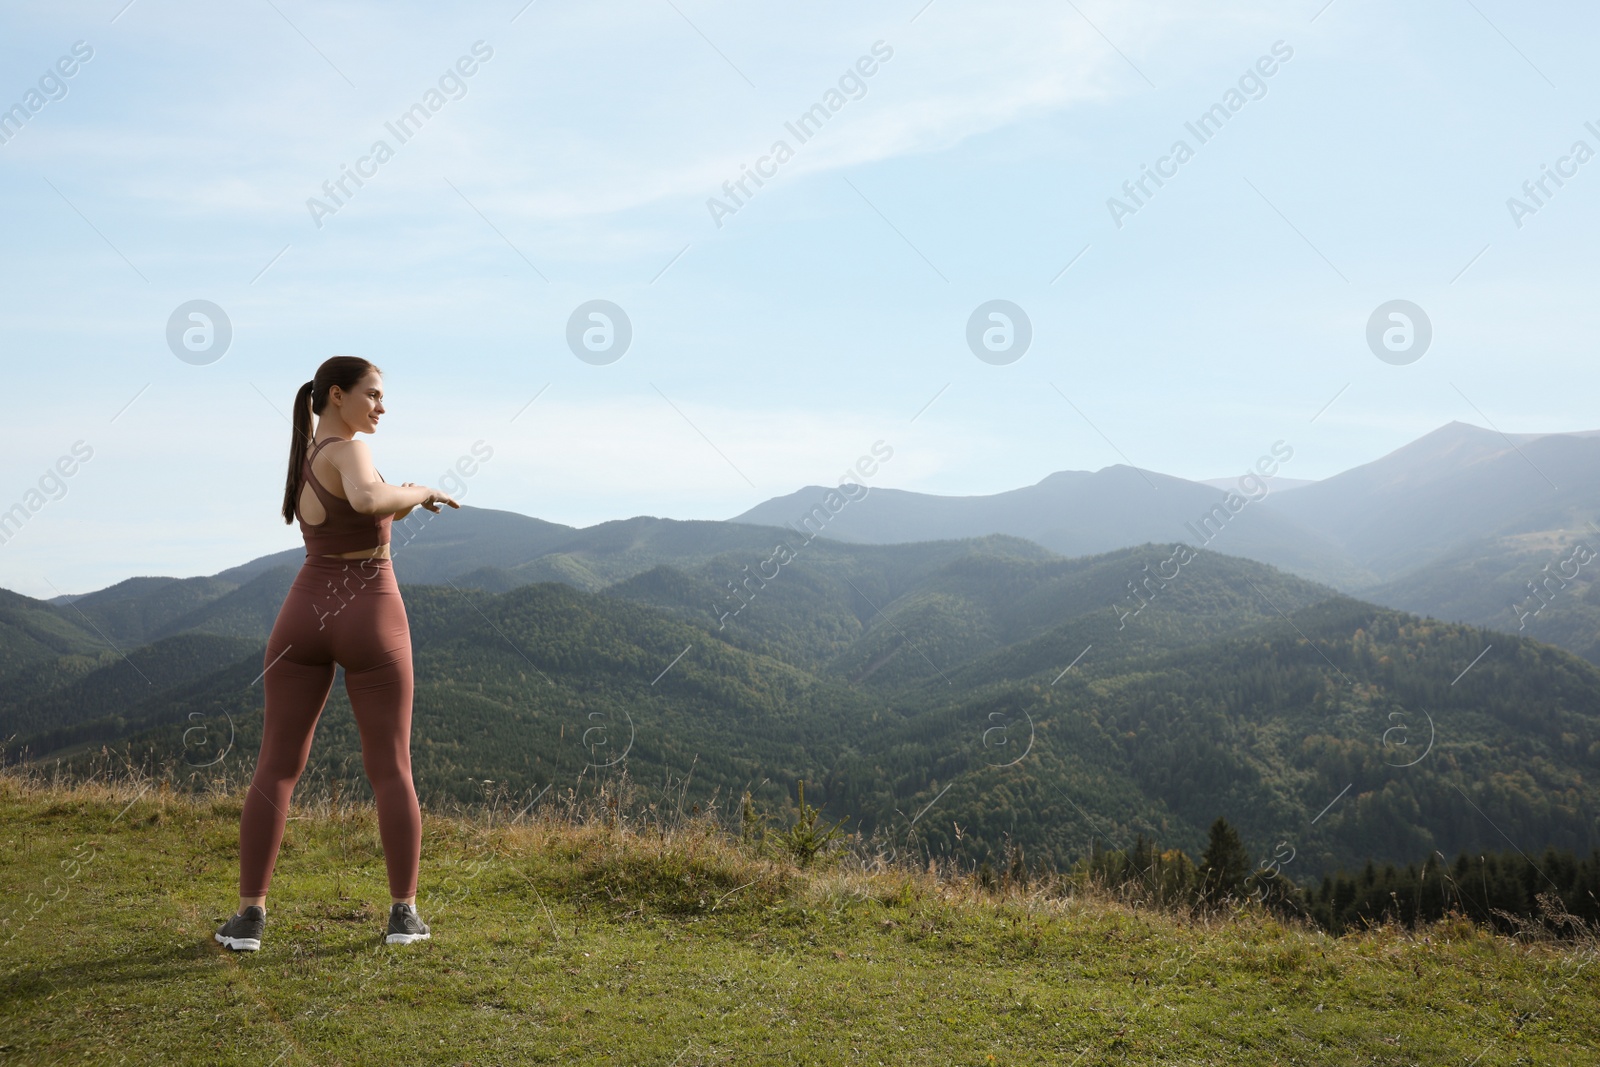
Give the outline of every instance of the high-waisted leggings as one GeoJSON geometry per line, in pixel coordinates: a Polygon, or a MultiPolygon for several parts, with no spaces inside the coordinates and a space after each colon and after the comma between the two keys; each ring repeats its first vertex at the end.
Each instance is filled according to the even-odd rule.
{"type": "Polygon", "coordinates": [[[413,692],[413,669],[409,625],[390,559],[343,559],[308,554],[278,614],[264,656],[265,713],[262,743],[253,779],[242,810],[240,832],[240,896],[265,896],[284,832],[291,794],[307,762],[314,730],[333,684],[336,664],[345,668],[345,686],[359,731],[364,769],[373,790],[391,897],[408,898],[416,893],[421,835],[420,813],[411,773],[410,744],[413,692]]]}

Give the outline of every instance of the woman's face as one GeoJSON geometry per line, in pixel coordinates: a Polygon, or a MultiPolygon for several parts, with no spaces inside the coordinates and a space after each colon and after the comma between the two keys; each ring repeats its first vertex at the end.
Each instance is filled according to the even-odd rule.
{"type": "Polygon", "coordinates": [[[352,431],[372,433],[376,431],[379,418],[384,412],[381,376],[375,371],[370,371],[347,393],[336,386],[330,394],[330,400],[337,406],[341,418],[352,431]]]}

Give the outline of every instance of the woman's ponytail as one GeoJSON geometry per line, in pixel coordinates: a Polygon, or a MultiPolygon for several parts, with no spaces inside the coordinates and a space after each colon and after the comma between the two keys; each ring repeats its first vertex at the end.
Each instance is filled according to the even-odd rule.
{"type": "Polygon", "coordinates": [[[304,383],[297,392],[292,410],[293,437],[290,450],[288,472],[282,510],[285,523],[290,525],[295,519],[295,508],[300,485],[300,472],[309,448],[311,432],[312,400],[315,385],[314,380],[304,383]]]}

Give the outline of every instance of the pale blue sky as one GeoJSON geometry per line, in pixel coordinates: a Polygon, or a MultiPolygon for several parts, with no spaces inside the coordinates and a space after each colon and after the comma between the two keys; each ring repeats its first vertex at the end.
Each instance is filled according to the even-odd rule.
{"type": "Polygon", "coordinates": [[[1372,459],[1455,418],[1521,433],[1600,427],[1582,383],[1594,363],[1598,159],[1581,166],[1518,228],[1505,202],[1582,140],[1600,150],[1592,8],[1504,2],[1074,3],[740,5],[702,0],[411,5],[251,0],[235,5],[112,0],[9,5],[0,17],[0,106],[40,104],[0,148],[5,247],[0,284],[9,415],[0,431],[0,510],[18,502],[81,439],[94,453],[0,550],[0,586],[38,596],[87,591],[136,574],[200,575],[300,542],[278,516],[293,392],[328,354],[360,353],[384,368],[390,415],[371,444],[388,479],[430,482],[479,439],[495,450],[463,499],[579,526],[637,514],[722,519],[803,484],[829,482],[881,438],[895,449],[871,484],[949,494],[990,493],[1121,461],[1197,480],[1242,472],[1278,438],[1296,448],[1284,476],[1315,479],[1372,459]],[[1432,347],[1408,366],[1379,361],[1364,340],[1372,310],[1392,298],[1415,301],[1433,321],[1432,347]],[[634,328],[628,352],[605,366],[578,360],[564,339],[573,309],[595,298],[620,304],[634,328]],[[967,317],[991,299],[1014,301],[1032,320],[1031,348],[1007,366],[980,361],[966,344],[967,317]],[[223,358],[198,366],[176,358],[164,336],[174,309],[199,298],[221,306],[234,332],[223,358]],[[1281,41],[1293,53],[1204,145],[1185,129],[1281,41]],[[1195,154],[1118,229],[1106,201],[1183,138],[1195,154]],[[888,57],[803,145],[786,129],[878,43],[888,57]],[[386,129],[480,41],[491,52],[403,145],[386,129]],[[719,228],[706,203],[781,138],[794,154],[719,228]],[[383,137],[394,153],[318,228],[306,203],[383,137]],[[59,84],[48,76],[80,40],[93,54],[59,84]]]}

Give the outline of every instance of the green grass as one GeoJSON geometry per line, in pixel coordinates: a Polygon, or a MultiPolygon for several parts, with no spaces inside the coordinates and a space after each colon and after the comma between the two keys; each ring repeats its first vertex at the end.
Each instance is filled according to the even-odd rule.
{"type": "Polygon", "coordinates": [[[607,825],[603,812],[506,824],[503,815],[425,816],[420,914],[434,927],[433,941],[388,949],[380,943],[387,902],[374,817],[364,808],[325,803],[296,807],[276,870],[262,952],[229,955],[210,936],[235,903],[239,796],[188,797],[125,785],[51,785],[0,776],[0,992],[0,1064],[527,1064],[1338,1064],[1593,1064],[1600,1061],[1595,944],[1521,943],[1455,922],[1413,931],[1383,929],[1337,938],[1251,912],[1210,919],[1125,906],[1103,895],[1039,887],[986,896],[961,877],[872,867],[859,858],[798,869],[731,838],[701,816],[607,825]]]}

